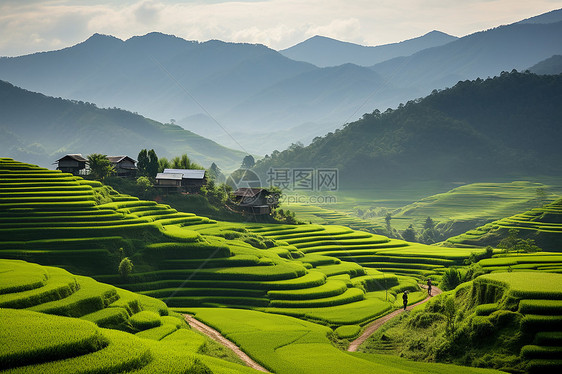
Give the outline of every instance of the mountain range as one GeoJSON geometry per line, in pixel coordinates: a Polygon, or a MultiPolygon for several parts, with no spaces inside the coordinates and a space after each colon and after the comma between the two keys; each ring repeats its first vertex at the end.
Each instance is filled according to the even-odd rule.
{"type": "Polygon", "coordinates": [[[96,34],[80,44],[61,50],[0,59],[0,79],[26,89],[52,96],[95,103],[100,107],[119,107],[162,122],[174,122],[193,132],[246,153],[264,154],[300,141],[304,143],[359,118],[363,113],[378,109],[382,110],[427,95],[433,90],[452,86],[460,80],[491,77],[513,69],[524,70],[554,55],[562,54],[562,11],[559,10],[513,24],[457,38],[436,31],[405,42],[371,48],[319,38],[315,38],[280,53],[262,45],[230,43],[214,40],[204,42],[188,41],[174,36],[156,33],[133,37],[125,41],[111,36],[96,34]],[[325,53],[346,48],[345,63],[337,66],[319,67],[310,62],[296,61],[283,55],[303,48],[312,43],[326,45],[325,53]],[[367,50],[379,53],[367,66],[357,66],[358,55],[350,52],[367,50]],[[391,60],[377,62],[385,57],[391,60]]]}
{"type": "Polygon", "coordinates": [[[396,110],[376,111],[323,137],[319,137],[306,147],[295,145],[282,152],[275,152],[257,163],[255,169],[266,181],[270,168],[335,168],[339,170],[340,187],[344,189],[394,185],[428,180],[450,182],[460,181],[464,183],[482,181],[517,180],[534,176],[559,176],[562,172],[562,129],[560,119],[562,115],[562,75],[537,75],[532,73],[504,72],[499,77],[460,82],[450,89],[435,91],[424,99],[410,101],[396,110]]]}
{"type": "Polygon", "coordinates": [[[0,147],[3,157],[12,157],[22,159],[35,164],[51,168],[55,160],[68,153],[81,153],[85,155],[96,153],[112,155],[127,155],[135,159],[142,148],[154,149],[159,157],[172,157],[187,153],[191,159],[207,167],[214,161],[223,169],[232,170],[239,167],[245,153],[234,151],[173,124],[164,124],[127,111],[116,109],[102,109],[91,103],[73,101],[50,97],[18,88],[6,82],[0,81],[0,147]]]}

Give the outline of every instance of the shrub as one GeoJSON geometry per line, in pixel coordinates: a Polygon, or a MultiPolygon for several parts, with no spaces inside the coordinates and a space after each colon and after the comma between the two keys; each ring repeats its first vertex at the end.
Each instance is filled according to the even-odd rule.
{"type": "Polygon", "coordinates": [[[160,326],[162,323],[161,317],[158,313],[151,311],[142,311],[138,313],[133,315],[129,320],[132,326],[136,329],[141,330],[145,330],[160,326]]]}
{"type": "Polygon", "coordinates": [[[434,323],[439,321],[443,321],[445,318],[443,314],[422,311],[411,315],[408,321],[408,325],[414,328],[427,328],[434,323]]]}
{"type": "Polygon", "coordinates": [[[461,282],[461,278],[460,274],[458,270],[454,268],[448,268],[443,275],[440,284],[441,289],[446,290],[444,291],[455,289],[461,282]]]}
{"type": "Polygon", "coordinates": [[[486,317],[481,316],[477,316],[472,318],[471,325],[471,336],[472,340],[476,342],[490,337],[494,332],[495,328],[491,321],[486,317]]]}
{"type": "Polygon", "coordinates": [[[121,261],[119,265],[118,270],[119,273],[123,279],[127,279],[130,273],[131,274],[133,270],[133,264],[131,260],[127,257],[126,257],[121,260],[121,261]]]}
{"type": "Polygon", "coordinates": [[[357,325],[344,325],[339,327],[334,331],[336,335],[339,339],[352,339],[356,337],[360,334],[361,330],[361,327],[357,325]]]}

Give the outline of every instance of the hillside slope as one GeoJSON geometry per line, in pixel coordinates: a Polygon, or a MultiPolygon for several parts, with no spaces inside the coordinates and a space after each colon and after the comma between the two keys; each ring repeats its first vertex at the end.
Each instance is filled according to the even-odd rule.
{"type": "Polygon", "coordinates": [[[92,153],[100,153],[112,155],[128,155],[135,158],[141,149],[154,149],[160,157],[172,157],[186,153],[194,160],[208,167],[213,161],[226,170],[237,168],[245,154],[242,152],[229,149],[175,125],[160,123],[133,113],[118,109],[101,109],[92,104],[53,98],[21,89],[6,82],[0,81],[0,141],[0,147],[4,157],[12,157],[49,167],[57,159],[68,153],[81,153],[85,155],[92,153]]]}
{"type": "Polygon", "coordinates": [[[264,175],[271,168],[305,167],[324,168],[339,168],[340,188],[361,188],[367,185],[390,185],[407,181],[432,180],[473,182],[484,179],[493,180],[504,178],[519,179],[523,176],[546,174],[559,175],[561,171],[562,152],[558,145],[562,137],[559,119],[562,115],[562,76],[542,76],[513,72],[491,79],[460,82],[452,88],[440,92],[436,91],[424,99],[410,102],[394,111],[378,112],[364,115],[362,119],[314,141],[307,147],[295,146],[258,162],[255,169],[264,175]]]}

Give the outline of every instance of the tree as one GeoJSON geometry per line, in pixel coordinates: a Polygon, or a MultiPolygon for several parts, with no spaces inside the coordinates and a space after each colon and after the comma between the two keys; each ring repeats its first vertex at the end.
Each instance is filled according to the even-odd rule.
{"type": "Polygon", "coordinates": [[[115,172],[114,166],[112,164],[109,160],[106,155],[93,153],[88,156],[88,163],[90,170],[90,174],[94,179],[99,180],[103,180],[115,172]]]}
{"type": "Polygon", "coordinates": [[[140,197],[144,199],[151,199],[156,193],[152,183],[149,178],[145,176],[142,176],[136,179],[137,195],[140,197]]]}
{"type": "Polygon", "coordinates": [[[149,158],[148,153],[146,149],[142,149],[139,153],[137,157],[137,164],[138,176],[148,176],[148,172],[147,171],[149,162],[149,158]]]}
{"type": "Polygon", "coordinates": [[[251,169],[255,164],[255,160],[253,156],[249,155],[245,156],[242,162],[241,168],[244,169],[251,169]]]}
{"type": "Polygon", "coordinates": [[[546,202],[547,198],[547,194],[545,188],[542,188],[540,187],[536,189],[536,193],[537,199],[539,203],[539,206],[543,206],[546,202]]]}
{"type": "Polygon", "coordinates": [[[390,234],[392,233],[391,221],[392,217],[391,213],[387,213],[385,217],[385,221],[387,233],[390,234]]]}
{"type": "Polygon", "coordinates": [[[169,169],[172,166],[170,162],[167,158],[160,158],[158,161],[159,166],[158,168],[158,172],[164,172],[165,169],[169,169]]]}
{"type": "Polygon", "coordinates": [[[518,238],[519,230],[515,229],[509,229],[508,236],[501,240],[497,247],[500,248],[506,253],[511,251],[520,252],[532,253],[537,252],[543,250],[536,245],[534,239],[526,239],[518,238]]]}
{"type": "Polygon", "coordinates": [[[222,182],[226,179],[225,178],[220,169],[217,165],[213,162],[208,170],[208,174],[209,178],[218,182],[222,182]]]}
{"type": "Polygon", "coordinates": [[[133,268],[133,264],[131,260],[127,257],[126,257],[121,260],[121,261],[119,265],[118,270],[119,273],[123,279],[127,279],[130,273],[131,275],[133,268]]]}
{"type": "Polygon", "coordinates": [[[428,216],[425,221],[424,225],[424,229],[433,229],[435,228],[435,224],[433,220],[428,216]]]}
{"type": "Polygon", "coordinates": [[[507,237],[503,238],[498,244],[498,248],[504,249],[504,253],[514,249],[517,243],[518,238],[519,230],[515,229],[510,229],[509,228],[507,237]]]}
{"type": "Polygon", "coordinates": [[[148,163],[146,169],[146,176],[150,177],[151,178],[155,178],[158,172],[159,166],[159,161],[157,156],[154,150],[152,148],[148,153],[148,163]]]}
{"type": "Polygon", "coordinates": [[[515,250],[518,252],[523,251],[521,252],[531,253],[538,252],[542,250],[541,248],[536,245],[535,246],[535,241],[532,239],[518,239],[518,240],[515,246],[515,250]]]}
{"type": "Polygon", "coordinates": [[[182,154],[180,157],[176,156],[171,160],[172,168],[177,169],[204,169],[204,168],[196,163],[192,162],[187,155],[188,154],[182,154]]]}
{"type": "Polygon", "coordinates": [[[416,232],[412,224],[410,224],[407,229],[402,232],[402,236],[404,240],[411,242],[417,241],[416,240],[416,232]]]}

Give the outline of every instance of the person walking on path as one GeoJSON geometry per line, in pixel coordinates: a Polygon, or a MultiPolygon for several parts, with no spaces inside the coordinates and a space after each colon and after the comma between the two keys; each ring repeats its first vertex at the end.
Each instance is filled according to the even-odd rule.
{"type": "Polygon", "coordinates": [[[406,310],[408,302],[408,291],[405,291],[403,294],[403,298],[404,310],[406,310]]]}
{"type": "Polygon", "coordinates": [[[432,290],[432,283],[430,278],[428,278],[427,283],[427,285],[428,295],[431,296],[432,290]]]}

